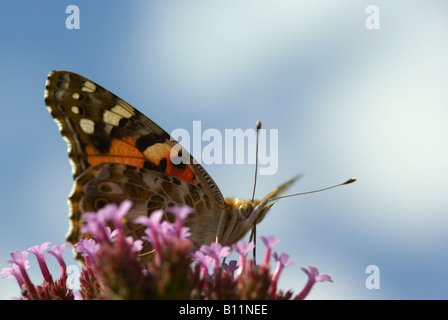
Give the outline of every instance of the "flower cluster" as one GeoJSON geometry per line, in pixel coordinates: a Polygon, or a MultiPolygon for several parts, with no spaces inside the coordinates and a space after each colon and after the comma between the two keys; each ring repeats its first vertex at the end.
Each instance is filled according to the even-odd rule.
{"type": "Polygon", "coordinates": [[[58,260],[61,268],[61,276],[58,280],[54,280],[48,269],[44,256],[44,254],[51,242],[45,242],[40,246],[36,245],[22,252],[18,250],[11,252],[12,260],[6,261],[13,264],[13,266],[8,268],[3,268],[1,272],[3,278],[8,278],[15,277],[22,292],[22,298],[33,300],[73,300],[75,297],[72,289],[67,288],[67,268],[62,256],[67,244],[53,246],[50,250],[46,251],[58,260]],[[29,253],[33,253],[37,258],[44,280],[42,285],[36,286],[32,283],[26,271],[29,267],[29,261],[27,258],[29,253]]]}
{"type": "Polygon", "coordinates": [[[126,235],[125,228],[126,221],[125,217],[132,204],[126,200],[119,206],[109,204],[95,213],[86,213],[84,217],[86,222],[81,232],[92,235],[92,239],[83,239],[75,245],[75,249],[85,260],[80,276],[80,291],[75,293],[67,287],[67,276],[66,265],[61,256],[67,244],[54,246],[47,252],[58,260],[61,268],[61,278],[54,280],[47,267],[44,254],[50,244],[46,242],[39,246],[35,246],[23,252],[16,251],[11,253],[12,259],[7,261],[14,266],[2,269],[3,278],[15,277],[21,290],[21,299],[112,299],[304,299],[308,294],[315,283],[319,281],[332,281],[330,275],[320,273],[315,267],[301,268],[308,276],[308,282],[300,293],[295,295],[291,290],[285,292],[277,289],[279,277],[284,268],[294,263],[286,253],[278,254],[272,247],[281,240],[274,237],[260,237],[265,246],[265,251],[262,263],[258,265],[246,256],[255,247],[252,242],[239,241],[231,247],[239,255],[238,261],[223,262],[232,249],[219,243],[214,243],[196,248],[189,239],[190,233],[188,228],[183,225],[185,219],[193,210],[185,206],[176,206],[168,209],[175,218],[174,224],[162,219],[165,213],[161,210],[153,212],[149,217],[141,217],[132,222],[145,226],[145,235],[137,240],[126,235]],[[37,258],[44,280],[42,285],[36,286],[32,283],[27,274],[29,263],[27,259],[29,253],[33,253],[37,258]],[[271,258],[276,264],[271,273],[271,258]]]}

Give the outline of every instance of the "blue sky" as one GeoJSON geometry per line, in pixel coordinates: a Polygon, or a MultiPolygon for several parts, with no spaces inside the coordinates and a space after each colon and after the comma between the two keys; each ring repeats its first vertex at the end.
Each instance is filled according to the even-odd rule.
{"type": "MultiPolygon", "coordinates": [[[[374,1],[380,10],[380,30],[368,30],[365,26],[367,1],[272,1],[98,1],[0,1],[0,209],[0,268],[6,267],[10,252],[44,242],[62,243],[68,228],[67,198],[72,186],[71,169],[67,158],[66,145],[43,103],[46,76],[53,69],[63,69],[82,74],[129,102],[169,132],[179,128],[192,129],[193,121],[200,120],[203,128],[229,129],[254,127],[256,120],[261,120],[265,129],[278,129],[279,170],[275,175],[258,177],[257,196],[262,196],[297,173],[304,173],[304,177],[290,192],[300,192],[334,184],[355,176],[359,181],[352,185],[322,193],[280,200],[257,230],[259,235],[275,235],[283,239],[276,249],[289,253],[296,263],[284,271],[279,287],[300,291],[307,277],[298,267],[312,265],[333,276],[334,283],[317,284],[310,295],[310,299],[447,299],[448,267],[447,162],[448,76],[447,3],[443,1],[374,1]],[[69,30],[65,27],[66,7],[74,3],[80,8],[80,30],[69,30]],[[367,290],[365,268],[373,264],[380,269],[380,290],[367,290]]],[[[207,165],[207,170],[225,195],[250,199],[253,186],[253,165],[207,165]]],[[[0,279],[0,299],[6,299],[19,294],[14,280],[0,279]]],[[[31,275],[37,284],[41,279],[36,260],[31,258],[31,275]]],[[[67,263],[75,264],[70,252],[66,252],[67,263]]],[[[57,265],[51,265],[56,275],[59,271],[57,265]]]]}

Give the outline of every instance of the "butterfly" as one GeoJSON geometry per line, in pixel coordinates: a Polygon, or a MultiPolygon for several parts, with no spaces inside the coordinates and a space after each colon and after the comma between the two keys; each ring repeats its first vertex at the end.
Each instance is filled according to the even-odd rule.
{"type": "MultiPolygon", "coordinates": [[[[120,204],[124,199],[130,199],[133,204],[126,217],[126,232],[136,238],[140,238],[144,233],[144,227],[131,222],[140,216],[149,216],[153,211],[177,205],[189,205],[195,212],[187,217],[184,224],[190,228],[192,242],[197,246],[218,241],[223,245],[230,246],[242,238],[257,224],[262,221],[273,204],[270,200],[284,192],[298,177],[293,178],[272,191],[261,200],[246,201],[235,198],[224,198],[215,182],[201,165],[188,153],[189,163],[173,164],[170,155],[177,142],[170,135],[142,113],[120,98],[87,78],[68,71],[52,71],[48,76],[45,89],[45,104],[68,144],[68,154],[73,170],[74,185],[69,200],[71,225],[66,240],[73,245],[86,235],[81,234],[82,216],[84,212],[94,212],[110,203],[120,204]]],[[[167,211],[166,218],[172,219],[167,211]]]]}

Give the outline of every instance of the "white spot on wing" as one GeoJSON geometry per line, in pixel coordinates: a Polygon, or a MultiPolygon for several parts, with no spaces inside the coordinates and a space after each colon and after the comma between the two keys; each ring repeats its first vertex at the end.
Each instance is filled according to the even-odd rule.
{"type": "Polygon", "coordinates": [[[119,115],[108,110],[105,110],[103,115],[103,119],[105,123],[115,126],[118,126],[119,122],[122,118],[123,117],[119,115]]]}
{"type": "Polygon", "coordinates": [[[71,109],[72,113],[77,114],[79,114],[79,108],[76,106],[72,106],[71,109]]]}
{"type": "Polygon", "coordinates": [[[81,128],[85,133],[89,134],[93,134],[94,130],[94,123],[92,120],[88,119],[81,119],[79,122],[79,124],[81,128]]]}
{"type": "Polygon", "coordinates": [[[89,81],[85,81],[81,90],[87,92],[94,92],[96,90],[96,86],[91,82],[89,81]]]}
{"type": "Polygon", "coordinates": [[[115,106],[110,110],[115,113],[116,113],[121,116],[127,118],[129,118],[135,115],[134,108],[125,102],[121,100],[119,100],[115,106]]]}

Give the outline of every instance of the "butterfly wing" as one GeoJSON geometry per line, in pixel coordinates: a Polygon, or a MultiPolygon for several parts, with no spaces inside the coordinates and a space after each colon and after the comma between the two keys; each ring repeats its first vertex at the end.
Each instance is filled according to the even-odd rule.
{"type": "Polygon", "coordinates": [[[138,239],[144,234],[144,228],[140,225],[131,222],[139,216],[147,216],[155,210],[175,205],[187,205],[195,209],[195,213],[187,217],[185,224],[189,227],[192,234],[191,239],[195,244],[199,245],[212,242],[215,237],[217,226],[219,215],[217,215],[214,200],[196,186],[183,180],[155,171],[149,171],[144,168],[118,163],[104,163],[89,168],[75,180],[73,191],[69,198],[71,206],[71,229],[68,239],[73,245],[81,238],[80,228],[83,222],[82,213],[94,211],[108,203],[120,203],[126,199],[132,200],[133,206],[127,215],[126,232],[138,239]]]}
{"type": "MultiPolygon", "coordinates": [[[[190,226],[195,226],[202,221],[203,229],[213,229],[225,207],[221,192],[203,167],[196,163],[191,155],[182,149],[183,158],[190,159],[189,163],[174,164],[171,160],[171,149],[178,144],[173,138],[156,124],[132,106],[99,85],[77,74],[65,71],[53,71],[48,76],[45,94],[45,103],[52,116],[59,126],[62,135],[68,144],[69,158],[72,164],[75,183],[70,199],[72,227],[68,238],[70,242],[75,243],[79,240],[81,216],[85,211],[94,211],[110,202],[119,203],[126,198],[135,202],[128,216],[148,215],[154,210],[177,204],[187,204],[192,206],[196,212],[190,219],[190,226]]],[[[197,239],[209,238],[196,229],[197,239]]],[[[191,231],[195,238],[195,230],[191,231]]],[[[216,229],[210,231],[216,234],[216,229]]]]}
{"type": "Polygon", "coordinates": [[[302,177],[302,174],[299,174],[284,183],[278,187],[275,188],[260,201],[262,202],[267,202],[270,200],[282,195],[288,189],[298,180],[302,177]]]}

